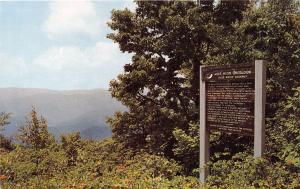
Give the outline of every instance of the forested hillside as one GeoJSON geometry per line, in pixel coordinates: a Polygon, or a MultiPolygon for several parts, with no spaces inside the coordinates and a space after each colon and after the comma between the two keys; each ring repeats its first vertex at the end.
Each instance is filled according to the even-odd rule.
{"type": "MultiPolygon", "coordinates": [[[[100,141],[90,141],[81,139],[78,132],[61,137],[61,143],[54,142],[52,135],[48,133],[46,121],[33,109],[29,115],[28,121],[19,132],[19,144],[13,144],[3,137],[1,138],[0,181],[4,188],[147,188],[151,189],[186,188],[279,188],[300,188],[300,22],[299,4],[292,0],[270,0],[264,7],[258,8],[246,1],[220,1],[217,5],[210,1],[137,1],[136,11],[124,10],[113,10],[109,27],[114,31],[107,37],[120,45],[120,51],[133,53],[132,61],[124,66],[124,72],[109,84],[112,96],[124,104],[128,109],[122,112],[118,112],[107,121],[112,129],[112,138],[100,141]],[[266,130],[266,152],[263,158],[253,158],[253,137],[212,132],[210,139],[210,174],[204,186],[198,181],[199,169],[199,65],[223,65],[253,63],[257,58],[268,61],[267,78],[266,130]]],[[[1,128],[5,128],[10,118],[8,114],[1,114],[1,128]]]]}

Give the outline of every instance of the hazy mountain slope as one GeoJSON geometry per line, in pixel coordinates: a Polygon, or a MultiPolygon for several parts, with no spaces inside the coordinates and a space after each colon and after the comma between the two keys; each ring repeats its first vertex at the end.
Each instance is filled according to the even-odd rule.
{"type": "Polygon", "coordinates": [[[41,89],[30,89],[8,88],[0,88],[0,112],[4,111],[13,113],[12,114],[11,124],[6,127],[5,134],[9,136],[15,133],[20,126],[25,122],[26,115],[31,111],[32,107],[35,107],[39,113],[43,115],[48,121],[50,129],[48,129],[57,136],[62,133],[69,133],[77,130],[81,131],[83,138],[102,138],[110,135],[111,132],[105,123],[107,116],[111,116],[116,111],[123,110],[125,109],[120,103],[113,99],[111,97],[109,92],[101,89],[91,90],[61,91],[57,91],[41,89]]]}

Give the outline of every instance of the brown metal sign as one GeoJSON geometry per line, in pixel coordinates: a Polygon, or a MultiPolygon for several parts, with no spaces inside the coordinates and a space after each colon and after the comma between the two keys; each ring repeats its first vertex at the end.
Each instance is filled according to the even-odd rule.
{"type": "Polygon", "coordinates": [[[253,135],[254,131],[254,65],[242,65],[240,66],[223,66],[219,67],[215,66],[203,68],[204,81],[206,81],[206,123],[209,130],[216,130],[231,133],[238,133],[244,135],[253,135]]]}

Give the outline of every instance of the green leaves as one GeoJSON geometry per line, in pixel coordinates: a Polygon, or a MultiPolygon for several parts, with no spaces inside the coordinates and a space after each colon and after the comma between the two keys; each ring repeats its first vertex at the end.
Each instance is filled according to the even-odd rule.
{"type": "Polygon", "coordinates": [[[211,171],[212,175],[208,179],[208,186],[216,186],[219,188],[279,188],[295,188],[299,187],[299,175],[296,170],[293,170],[285,164],[280,162],[274,163],[266,159],[259,158],[255,158],[241,154],[238,154],[230,160],[226,161],[219,161],[211,165],[211,171]]]}
{"type": "Polygon", "coordinates": [[[293,90],[294,94],[287,98],[285,102],[282,105],[282,109],[277,113],[276,118],[278,125],[272,129],[273,134],[271,135],[275,142],[274,148],[278,150],[278,155],[282,160],[291,165],[295,166],[300,167],[299,161],[300,159],[300,124],[299,126],[300,120],[300,110],[299,112],[300,106],[300,87],[298,87],[293,90]]]}

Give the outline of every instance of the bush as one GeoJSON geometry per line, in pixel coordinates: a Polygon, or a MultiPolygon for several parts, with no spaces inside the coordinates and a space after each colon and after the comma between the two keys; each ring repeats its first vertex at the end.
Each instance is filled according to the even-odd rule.
{"type": "Polygon", "coordinates": [[[273,163],[269,160],[261,158],[254,158],[250,156],[243,154],[238,154],[231,159],[227,161],[221,160],[211,165],[211,175],[208,179],[208,183],[209,187],[217,186],[219,188],[272,188],[276,188],[280,189],[285,188],[293,188],[295,189],[300,187],[300,167],[296,167],[293,165],[289,165],[284,162],[279,162],[273,163]]]}

